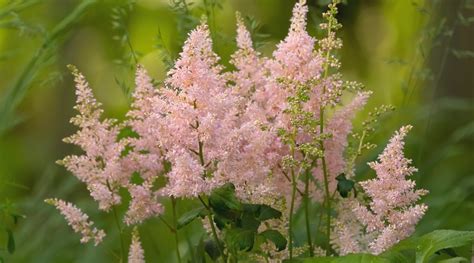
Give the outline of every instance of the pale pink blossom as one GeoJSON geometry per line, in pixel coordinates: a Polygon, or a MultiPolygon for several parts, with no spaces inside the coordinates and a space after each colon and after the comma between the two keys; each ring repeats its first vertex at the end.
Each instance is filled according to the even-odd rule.
{"type": "Polygon", "coordinates": [[[135,227],[132,233],[132,239],[129,250],[128,259],[128,263],[145,263],[144,251],[141,244],[138,231],[135,227]]]}
{"type": "Polygon", "coordinates": [[[127,225],[138,224],[151,217],[160,215],[164,209],[161,203],[159,202],[157,193],[152,190],[152,184],[148,182],[145,182],[141,185],[130,184],[128,187],[128,190],[131,196],[131,199],[128,210],[125,216],[125,222],[127,225]]]}
{"type": "Polygon", "coordinates": [[[45,202],[55,206],[65,218],[69,225],[73,228],[74,232],[82,234],[81,243],[86,243],[92,240],[96,246],[101,243],[105,235],[105,231],[93,227],[93,222],[89,220],[89,217],[78,208],[72,204],[59,199],[46,199],[45,202]]]}
{"type": "Polygon", "coordinates": [[[405,126],[396,132],[383,152],[379,157],[379,161],[369,163],[370,167],[376,171],[377,177],[360,183],[366,194],[370,199],[368,206],[363,202],[353,199],[346,201],[348,207],[340,210],[335,225],[335,236],[332,241],[334,247],[338,248],[342,254],[358,252],[366,252],[374,254],[379,254],[412,234],[416,225],[428,209],[425,204],[417,204],[420,198],[428,192],[423,189],[416,190],[414,181],[406,179],[417,170],[411,165],[411,160],[406,158],[403,153],[404,143],[403,139],[411,128],[411,126],[405,126]],[[347,233],[341,230],[341,225],[345,225],[350,229],[366,229],[360,235],[359,239],[346,239],[347,233]],[[357,241],[357,246],[352,246],[354,241],[357,241]]]}
{"type": "Polygon", "coordinates": [[[316,40],[307,33],[306,28],[306,17],[308,10],[305,0],[300,0],[293,9],[293,15],[291,19],[291,25],[287,38],[277,45],[277,49],[273,53],[274,59],[268,61],[267,65],[271,72],[272,78],[283,78],[303,82],[320,77],[322,71],[323,59],[318,53],[314,52],[316,40]]]}
{"type": "Polygon", "coordinates": [[[73,69],[76,85],[77,104],[74,108],[80,113],[71,119],[72,123],[79,127],[79,131],[75,134],[63,140],[81,147],[84,151],[84,155],[74,155],[68,156],[60,162],[80,180],[86,184],[92,196],[99,204],[99,208],[105,210],[109,210],[111,206],[121,203],[121,201],[118,191],[119,187],[128,181],[128,174],[124,173],[120,157],[121,152],[125,149],[125,144],[117,139],[121,127],[117,125],[115,120],[106,119],[101,121],[101,116],[103,112],[100,104],[96,101],[88,84],[84,77],[75,69],[73,69]]]}

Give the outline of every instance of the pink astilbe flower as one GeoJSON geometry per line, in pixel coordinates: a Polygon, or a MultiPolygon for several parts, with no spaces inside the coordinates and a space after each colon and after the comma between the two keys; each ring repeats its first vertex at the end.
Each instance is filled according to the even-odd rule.
{"type": "Polygon", "coordinates": [[[162,213],[164,209],[162,205],[158,199],[158,194],[152,191],[152,186],[149,182],[145,182],[141,185],[137,185],[131,184],[127,187],[132,198],[130,202],[128,211],[126,212],[125,219],[125,223],[129,225],[141,223],[146,219],[151,217],[156,216],[162,213]]]}
{"type": "MultiPolygon", "coordinates": [[[[403,150],[404,144],[403,139],[411,128],[411,126],[404,126],[392,137],[389,143],[383,152],[379,157],[379,161],[369,163],[370,167],[376,171],[377,178],[368,180],[360,183],[366,194],[371,200],[368,207],[361,203],[355,200],[349,202],[352,208],[340,212],[352,214],[365,229],[365,235],[371,238],[365,238],[365,242],[359,242],[364,251],[375,254],[379,254],[402,240],[406,238],[414,232],[415,226],[425,213],[427,209],[426,204],[415,204],[422,196],[426,194],[426,190],[422,189],[414,190],[415,182],[406,178],[415,172],[416,168],[410,166],[411,160],[404,157],[403,150]]],[[[337,222],[355,227],[356,224],[343,220],[344,218],[340,216],[337,222]]],[[[339,238],[339,241],[332,243],[341,248],[345,247],[346,243],[339,238]]],[[[357,252],[359,251],[343,251],[345,252],[357,252]]]]}
{"type": "Polygon", "coordinates": [[[75,206],[72,204],[59,199],[48,199],[44,202],[55,206],[65,218],[69,226],[71,226],[76,233],[82,234],[81,243],[86,243],[92,240],[96,246],[101,243],[105,235],[105,231],[93,227],[93,222],[88,220],[89,218],[88,216],[75,206]]]}
{"type": "Polygon", "coordinates": [[[162,120],[166,110],[164,103],[160,98],[158,90],[152,85],[151,80],[146,71],[142,66],[138,66],[136,73],[136,87],[133,96],[133,101],[131,109],[127,114],[129,118],[126,123],[138,136],[126,139],[129,146],[133,148],[124,159],[123,163],[129,172],[138,172],[143,179],[147,181],[154,180],[154,177],[163,170],[163,150],[161,145],[163,124],[162,120]]]}
{"type": "Polygon", "coordinates": [[[138,231],[135,227],[132,233],[132,240],[130,245],[128,259],[128,263],[145,263],[144,251],[141,245],[141,244],[138,231]]]}
{"type": "Polygon", "coordinates": [[[274,59],[269,61],[267,65],[271,72],[272,77],[277,78],[283,78],[303,82],[307,81],[314,78],[319,78],[322,71],[322,64],[323,60],[321,56],[314,51],[316,40],[307,33],[306,28],[306,17],[308,10],[305,0],[300,0],[293,9],[293,15],[291,19],[291,24],[288,36],[279,44],[273,54],[274,59]]]}
{"type": "Polygon", "coordinates": [[[176,196],[196,196],[202,193],[208,193],[215,185],[213,179],[203,173],[204,167],[208,165],[208,169],[213,169],[213,164],[220,158],[225,155],[224,146],[227,141],[226,137],[236,124],[235,109],[236,99],[226,87],[226,81],[221,73],[222,67],[217,64],[219,58],[212,50],[212,43],[207,25],[202,24],[189,34],[179,58],[170,72],[166,82],[171,89],[163,94],[168,103],[167,110],[163,119],[167,130],[165,134],[160,134],[164,137],[163,146],[168,152],[165,157],[172,165],[172,171],[166,175],[170,181],[164,191],[176,196]]]}
{"type": "Polygon", "coordinates": [[[120,159],[120,155],[125,147],[124,143],[117,140],[118,135],[121,127],[113,120],[106,119],[102,121],[101,117],[103,110],[100,108],[101,104],[96,101],[88,84],[83,76],[75,69],[73,69],[76,85],[77,104],[74,108],[80,113],[71,119],[72,123],[80,128],[77,133],[65,139],[65,142],[77,145],[83,149],[85,153],[82,155],[74,155],[68,156],[60,162],[80,180],[85,183],[92,196],[99,204],[99,208],[103,210],[109,210],[111,206],[119,204],[121,200],[117,189],[122,185],[126,184],[128,180],[128,175],[123,172],[123,168],[120,159]]]}
{"type": "Polygon", "coordinates": [[[261,183],[270,172],[270,167],[279,161],[268,148],[276,137],[263,130],[256,121],[238,117],[239,111],[242,117],[242,108],[238,109],[241,94],[228,87],[221,66],[217,65],[219,58],[212,50],[212,43],[207,25],[201,24],[189,34],[179,58],[174,67],[169,73],[165,88],[155,90],[143,69],[139,68],[137,72],[137,86],[134,96],[135,101],[129,114],[128,126],[138,134],[137,138],[128,138],[129,145],[133,148],[124,159],[125,165],[129,170],[139,172],[144,180],[152,180],[162,174],[163,162],[169,162],[171,169],[164,174],[168,183],[158,192],[163,195],[178,197],[195,197],[201,194],[206,194],[216,187],[228,182],[234,183],[239,191],[247,186],[261,183]]]}
{"type": "Polygon", "coordinates": [[[235,66],[237,70],[228,74],[228,79],[235,83],[234,91],[238,94],[242,96],[242,103],[248,103],[248,98],[254,93],[257,88],[263,87],[266,82],[264,63],[264,59],[260,58],[260,53],[253,48],[253,43],[249,32],[245,27],[243,20],[238,12],[237,15],[237,35],[236,40],[238,49],[232,56],[230,62],[235,66]]]}
{"type": "Polygon", "coordinates": [[[170,150],[166,157],[169,159],[173,168],[166,176],[169,178],[168,183],[162,191],[164,195],[179,197],[195,197],[202,193],[208,193],[212,187],[211,182],[205,178],[204,168],[192,154],[181,148],[170,150]]]}

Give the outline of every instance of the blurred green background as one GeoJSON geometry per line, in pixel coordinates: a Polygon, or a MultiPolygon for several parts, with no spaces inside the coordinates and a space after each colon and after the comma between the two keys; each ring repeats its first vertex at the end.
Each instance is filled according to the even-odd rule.
{"type": "MultiPolygon", "coordinates": [[[[99,101],[103,103],[107,116],[122,119],[128,107],[130,90],[133,86],[133,67],[135,60],[144,66],[157,81],[163,81],[169,61],[175,59],[186,34],[203,16],[207,15],[213,35],[215,50],[226,64],[235,47],[235,10],[247,16],[260,52],[270,55],[275,44],[286,36],[294,0],[194,0],[187,13],[178,0],[96,1],[48,0],[40,1],[30,0],[16,1],[0,0],[0,214],[0,243],[0,255],[8,262],[117,262],[113,254],[119,252],[119,243],[111,216],[97,211],[97,205],[88,197],[86,188],[54,161],[78,150],[63,143],[61,139],[75,132],[68,120],[74,114],[74,85],[65,65],[74,63],[87,77],[99,101]],[[80,245],[78,236],[71,231],[57,211],[42,202],[48,197],[59,197],[75,203],[110,234],[102,246],[80,245]],[[10,255],[6,250],[8,236],[5,227],[12,228],[16,245],[14,253],[10,255]],[[24,215],[15,226],[7,218],[10,213],[24,215]]],[[[397,109],[384,117],[372,139],[379,146],[361,156],[357,170],[359,179],[374,176],[365,163],[375,159],[394,130],[405,124],[412,124],[414,128],[407,141],[407,154],[419,169],[415,177],[419,186],[431,192],[424,200],[431,207],[416,231],[422,233],[441,228],[474,230],[474,1],[460,0],[347,0],[340,8],[339,18],[344,27],[339,33],[345,44],[340,53],[344,78],[358,81],[375,92],[363,114],[359,114],[356,123],[365,119],[369,111],[381,104],[391,104],[397,109]]],[[[152,219],[139,229],[149,262],[175,262],[171,233],[158,219],[152,219]]],[[[182,231],[180,250],[189,257],[189,244],[197,243],[203,232],[196,223],[182,231]]],[[[318,36],[317,26],[328,0],[310,0],[309,32],[318,36]]],[[[179,209],[182,213],[193,204],[180,205],[179,209]]]]}

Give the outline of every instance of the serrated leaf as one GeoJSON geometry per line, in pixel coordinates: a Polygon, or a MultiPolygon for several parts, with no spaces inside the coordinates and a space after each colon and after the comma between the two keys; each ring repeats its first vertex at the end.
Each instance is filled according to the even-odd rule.
{"type": "Polygon", "coordinates": [[[271,219],[276,219],[281,217],[282,213],[279,211],[267,205],[261,204],[244,204],[243,206],[243,210],[247,213],[252,213],[255,217],[257,219],[261,221],[263,221],[271,219]]]}
{"type": "Polygon", "coordinates": [[[226,237],[227,243],[231,247],[237,250],[249,251],[253,248],[255,240],[256,232],[252,230],[237,229],[233,229],[226,232],[226,237]]]}
{"type": "Polygon", "coordinates": [[[471,245],[472,241],[474,241],[474,231],[467,231],[445,230],[436,230],[423,236],[418,239],[418,244],[416,254],[416,263],[423,263],[428,262],[431,255],[438,251],[443,249],[459,247],[467,245],[471,245]]]}
{"type": "Polygon", "coordinates": [[[259,213],[257,217],[259,220],[263,221],[271,219],[276,219],[281,217],[282,213],[279,211],[267,205],[260,205],[259,213]]]}
{"type": "Polygon", "coordinates": [[[239,221],[240,221],[238,225],[237,223],[237,227],[240,228],[247,230],[257,231],[261,223],[261,221],[257,220],[252,214],[248,213],[244,213],[239,221]]]}
{"type": "Polygon", "coordinates": [[[7,231],[8,238],[7,243],[7,249],[10,254],[13,254],[15,250],[15,242],[12,231],[9,229],[5,230],[7,231]]]}
{"type": "Polygon", "coordinates": [[[241,204],[235,195],[235,186],[229,183],[223,186],[212,191],[211,195],[209,197],[209,204],[216,212],[221,213],[225,213],[231,210],[241,210],[241,204]]]}
{"type": "Polygon", "coordinates": [[[267,230],[259,234],[260,235],[262,236],[273,243],[274,243],[278,250],[279,251],[281,251],[285,249],[287,245],[287,241],[281,233],[275,230],[267,230]]]}
{"type": "Polygon", "coordinates": [[[177,229],[180,229],[185,226],[192,222],[195,218],[205,216],[207,213],[207,209],[206,211],[205,207],[200,207],[195,209],[194,209],[185,213],[178,219],[177,224],[177,229]]]}

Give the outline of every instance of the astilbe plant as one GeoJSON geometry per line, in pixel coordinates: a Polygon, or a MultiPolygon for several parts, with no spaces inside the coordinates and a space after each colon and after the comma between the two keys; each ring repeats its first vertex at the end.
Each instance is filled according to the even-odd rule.
{"type": "MultiPolygon", "coordinates": [[[[211,259],[233,262],[242,259],[261,261],[278,261],[299,256],[345,255],[351,253],[379,254],[412,234],[415,226],[427,209],[426,205],[417,203],[426,190],[415,190],[415,182],[406,178],[416,171],[403,155],[403,140],[411,126],[402,127],[393,137],[378,161],[369,164],[378,177],[357,184],[353,181],[355,157],[346,155],[354,115],[365,105],[371,93],[358,89],[354,83],[343,81],[335,53],[342,45],[335,32],[342,26],[336,21],[337,3],[332,3],[324,15],[326,22],[320,26],[327,35],[319,41],[306,32],[307,5],[301,0],[295,5],[288,35],[276,48],[271,57],[264,57],[254,49],[250,34],[237,13],[237,50],[232,56],[233,71],[224,71],[217,54],[213,52],[209,28],[204,21],[191,31],[179,57],[161,87],[155,88],[144,67],[138,66],[132,106],[123,123],[103,118],[101,109],[84,77],[74,68],[78,115],[71,120],[80,130],[65,141],[82,147],[84,154],[66,157],[61,163],[84,183],[101,210],[109,212],[124,201],[120,191],[126,188],[131,198],[122,220],[127,226],[134,227],[128,262],[143,262],[145,258],[136,227],[151,217],[158,217],[165,212],[160,200],[170,197],[174,224],[165,223],[174,232],[178,244],[178,230],[198,217],[209,234],[205,249],[211,259]],[[305,216],[306,246],[294,247],[294,214],[300,208],[305,216]],[[176,204],[181,199],[197,200],[201,205],[177,219],[176,204]],[[309,206],[314,204],[321,209],[322,225],[317,230],[311,222],[318,219],[309,213],[309,206]],[[354,93],[352,101],[343,106],[342,95],[354,93]],[[324,236],[323,243],[315,242],[315,232],[324,236]],[[125,129],[131,130],[131,136],[118,136],[125,129]]],[[[93,241],[97,245],[104,237],[104,231],[91,228],[89,218],[72,205],[56,198],[47,202],[55,205],[66,218],[75,231],[83,235],[82,242],[93,241]]],[[[177,257],[181,262],[181,255],[177,246],[177,257]]],[[[364,146],[363,137],[358,145],[364,146]]]]}

